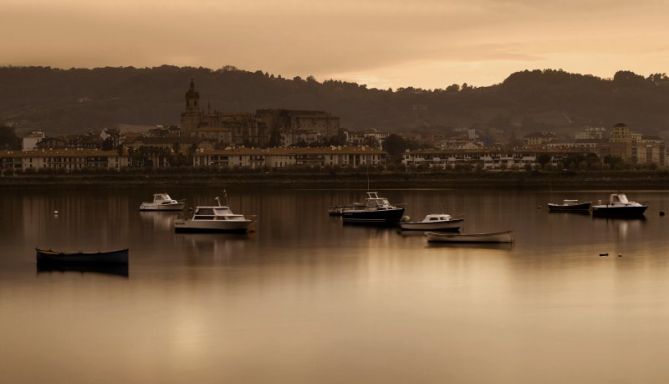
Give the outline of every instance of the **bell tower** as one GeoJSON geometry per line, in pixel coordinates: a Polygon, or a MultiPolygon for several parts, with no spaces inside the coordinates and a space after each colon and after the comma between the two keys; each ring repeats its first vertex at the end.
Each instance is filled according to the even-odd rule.
{"type": "Polygon", "coordinates": [[[186,109],[187,111],[192,110],[197,110],[199,107],[199,94],[195,89],[194,81],[192,78],[190,81],[190,85],[189,89],[186,93],[185,95],[186,103],[186,109]]]}
{"type": "Polygon", "coordinates": [[[182,132],[186,133],[187,135],[193,133],[199,126],[201,118],[201,112],[199,108],[199,93],[195,89],[194,80],[191,78],[189,88],[185,95],[186,106],[185,111],[181,113],[181,126],[182,132]]]}

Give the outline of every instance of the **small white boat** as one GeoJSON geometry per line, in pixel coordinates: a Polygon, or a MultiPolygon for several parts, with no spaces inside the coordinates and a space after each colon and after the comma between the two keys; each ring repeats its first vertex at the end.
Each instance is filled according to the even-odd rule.
{"type": "Polygon", "coordinates": [[[231,211],[230,207],[220,205],[220,200],[218,206],[198,206],[194,211],[192,218],[185,220],[181,219],[176,221],[174,226],[175,232],[230,232],[245,233],[249,231],[249,228],[254,221],[245,217],[243,214],[236,214],[231,211]]]}
{"type": "Polygon", "coordinates": [[[427,232],[425,234],[428,242],[438,242],[461,243],[513,243],[512,231],[502,231],[504,232],[480,233],[465,234],[451,233],[427,232]]]}
{"type": "Polygon", "coordinates": [[[453,218],[447,214],[429,214],[421,221],[409,221],[401,222],[400,226],[402,230],[411,230],[434,231],[455,231],[459,230],[464,220],[463,218],[453,218]]]}
{"type": "Polygon", "coordinates": [[[185,205],[185,201],[178,201],[173,199],[166,193],[157,193],[153,195],[153,202],[142,202],[139,208],[141,212],[142,211],[179,211],[183,210],[185,205]]]}

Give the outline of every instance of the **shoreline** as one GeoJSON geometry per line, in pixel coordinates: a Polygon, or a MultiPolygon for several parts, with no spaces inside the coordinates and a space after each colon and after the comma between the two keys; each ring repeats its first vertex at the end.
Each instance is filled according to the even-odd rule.
{"type": "MultiPolygon", "coordinates": [[[[0,177],[0,188],[23,188],[51,186],[104,186],[108,187],[137,186],[169,186],[178,185],[185,187],[223,186],[232,188],[263,187],[292,188],[367,189],[367,175],[363,173],[287,172],[186,172],[180,170],[171,172],[131,173],[90,173],[5,175],[0,177]]],[[[490,187],[518,189],[572,189],[576,188],[601,189],[616,189],[669,188],[669,173],[664,171],[622,172],[552,173],[532,172],[460,173],[412,173],[392,172],[374,173],[369,175],[369,182],[373,189],[402,188],[443,188],[448,189],[490,187]]]]}

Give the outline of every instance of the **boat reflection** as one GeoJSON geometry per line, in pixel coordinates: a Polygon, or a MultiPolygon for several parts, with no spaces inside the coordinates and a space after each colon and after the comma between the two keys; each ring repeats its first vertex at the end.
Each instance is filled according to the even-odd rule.
{"type": "Polygon", "coordinates": [[[443,243],[429,242],[426,244],[426,248],[439,248],[462,249],[485,249],[494,250],[511,251],[513,247],[513,243],[443,243]]]}
{"type": "Polygon", "coordinates": [[[139,213],[142,221],[151,224],[155,228],[163,230],[169,230],[171,231],[174,225],[174,221],[179,217],[179,213],[166,211],[162,212],[158,211],[143,211],[139,213]]]}
{"type": "Polygon", "coordinates": [[[36,270],[37,274],[56,273],[62,273],[71,272],[83,274],[87,273],[108,275],[113,276],[129,278],[129,269],[127,264],[110,265],[90,264],[64,264],[60,265],[50,264],[36,264],[36,270]]]}

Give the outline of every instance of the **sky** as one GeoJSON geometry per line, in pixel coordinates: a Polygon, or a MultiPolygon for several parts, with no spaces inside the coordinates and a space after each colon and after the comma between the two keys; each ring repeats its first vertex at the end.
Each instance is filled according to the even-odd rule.
{"type": "Polygon", "coordinates": [[[359,82],[377,88],[402,87],[443,88],[453,83],[483,86],[501,82],[511,73],[521,70],[550,68],[607,77],[622,69],[644,74],[669,72],[669,1],[643,0],[345,0],[94,0],[0,0],[0,65],[39,65],[61,67],[133,66],[137,67],[170,65],[218,68],[229,65],[252,71],[260,70],[288,77],[313,75],[318,80],[336,79],[359,82]]]}

